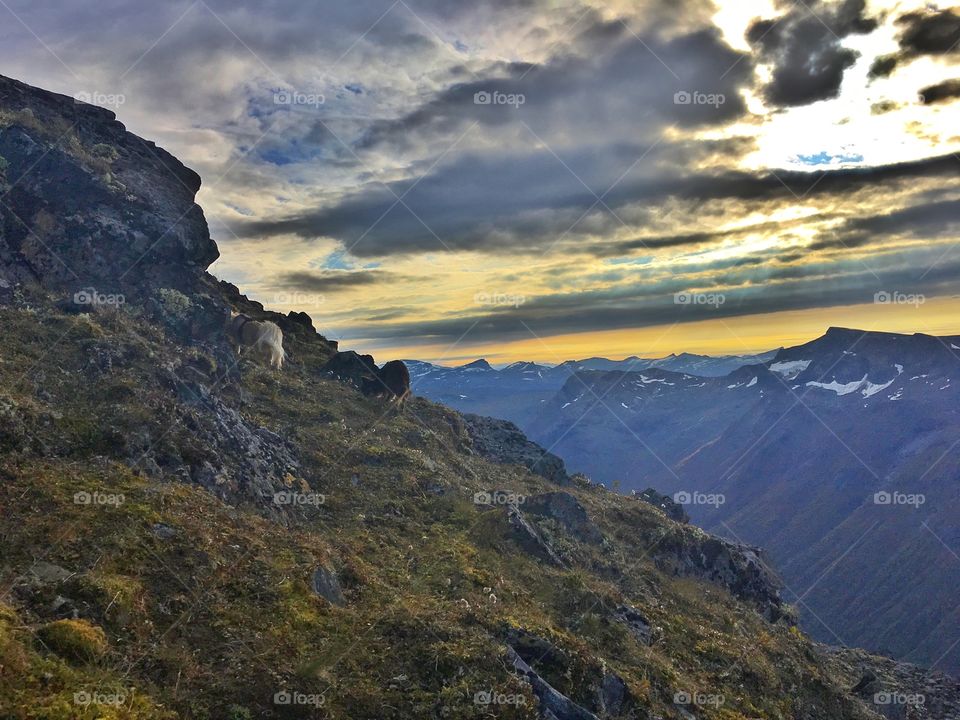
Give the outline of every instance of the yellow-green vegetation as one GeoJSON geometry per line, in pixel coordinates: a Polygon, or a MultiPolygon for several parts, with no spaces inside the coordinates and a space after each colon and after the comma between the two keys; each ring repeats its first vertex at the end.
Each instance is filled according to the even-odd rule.
{"type": "Polygon", "coordinates": [[[7,407],[0,430],[0,542],[2,602],[0,609],[0,718],[193,718],[214,720],[271,717],[374,718],[539,718],[536,695],[505,658],[508,637],[546,649],[531,664],[547,682],[577,703],[592,707],[605,675],[621,677],[629,697],[620,717],[682,717],[673,700],[678,691],[722,696],[723,702],[696,708],[697,718],[786,720],[799,717],[870,718],[823,670],[811,643],[787,624],[771,624],[720,586],[661,573],[653,559],[658,548],[692,534],[647,504],[581,483],[569,488],[607,539],[601,545],[580,544],[552,520],[541,524],[566,564],[554,565],[523,548],[502,507],[475,506],[474,493],[496,488],[529,496],[558,488],[520,468],[487,463],[468,453],[468,439],[456,413],[416,398],[400,413],[318,373],[331,350],[321,343],[288,341],[291,360],[280,373],[243,359],[238,379],[211,385],[247,419],[295,445],[300,465],[284,484],[316,501],[281,506],[233,489],[199,486],[170,464],[148,474],[138,460],[145,456],[202,464],[213,453],[183,406],[206,407],[169,378],[183,366],[222,367],[204,348],[182,348],[128,307],[117,313],[69,316],[50,310],[0,310],[7,341],[0,348],[0,407],[7,407]],[[645,645],[611,614],[622,603],[638,607],[656,629],[654,643],[645,645]],[[72,698],[95,688],[125,689],[129,704],[78,707],[72,698]],[[316,569],[335,570],[345,602],[341,607],[313,592],[316,569]],[[513,699],[508,705],[477,704],[484,692],[513,699]]]}
{"type": "Polygon", "coordinates": [[[102,629],[85,620],[79,619],[63,619],[48,623],[40,627],[37,632],[38,640],[45,646],[62,657],[79,662],[91,662],[100,658],[107,652],[108,646],[107,637],[102,629]]]}

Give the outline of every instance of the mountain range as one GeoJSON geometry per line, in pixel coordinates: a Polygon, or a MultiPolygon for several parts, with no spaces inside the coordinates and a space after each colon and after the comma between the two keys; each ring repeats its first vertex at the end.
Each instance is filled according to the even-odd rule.
{"type": "Polygon", "coordinates": [[[831,327],[821,339],[753,359],[729,373],[705,373],[706,361],[680,372],[659,366],[578,367],[554,390],[559,378],[547,372],[523,374],[536,389],[522,394],[512,371],[473,370],[472,379],[444,388],[443,378],[460,376],[466,369],[427,372],[417,383],[418,391],[462,408],[482,407],[485,413],[512,420],[570,467],[628,493],[652,487],[681,501],[692,520],[717,533],[767,547],[787,586],[787,596],[798,606],[805,629],[828,642],[859,645],[928,664],[937,663],[954,671],[960,668],[960,612],[954,600],[960,581],[960,519],[958,515],[960,419],[960,337],[911,336],[831,327]]]}
{"type": "Polygon", "coordinates": [[[496,416],[524,425],[535,416],[539,404],[553,396],[571,376],[582,371],[635,371],[656,368],[711,377],[724,375],[746,364],[763,362],[775,356],[775,351],[758,355],[715,357],[686,353],[651,359],[632,356],[619,361],[599,357],[567,361],[553,366],[521,361],[497,370],[484,358],[460,366],[449,367],[416,360],[405,360],[411,375],[411,386],[415,392],[465,412],[496,416]]]}

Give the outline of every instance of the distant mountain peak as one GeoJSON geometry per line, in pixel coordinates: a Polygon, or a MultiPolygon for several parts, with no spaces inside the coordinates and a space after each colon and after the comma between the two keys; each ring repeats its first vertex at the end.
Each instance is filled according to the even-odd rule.
{"type": "Polygon", "coordinates": [[[481,358],[461,366],[457,369],[466,370],[472,369],[487,370],[495,370],[485,358],[481,358]]]}

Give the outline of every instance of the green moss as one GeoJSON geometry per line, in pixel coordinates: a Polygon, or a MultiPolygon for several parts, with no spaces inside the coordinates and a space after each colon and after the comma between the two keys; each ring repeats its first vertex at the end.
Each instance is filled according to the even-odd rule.
{"type": "Polygon", "coordinates": [[[108,641],[103,630],[85,620],[64,619],[55,621],[42,626],[37,632],[38,639],[48,648],[64,658],[80,662],[90,662],[100,658],[108,651],[108,641]]]}

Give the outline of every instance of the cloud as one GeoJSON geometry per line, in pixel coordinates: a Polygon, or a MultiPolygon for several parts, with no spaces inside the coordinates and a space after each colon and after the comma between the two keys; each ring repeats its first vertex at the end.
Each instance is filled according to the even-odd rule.
{"type": "Polygon", "coordinates": [[[829,263],[817,268],[795,266],[773,271],[766,268],[745,269],[740,277],[728,277],[735,285],[706,287],[688,284],[682,279],[666,279],[653,284],[648,282],[602,291],[567,293],[536,298],[522,305],[452,318],[389,324],[357,324],[342,333],[345,338],[388,341],[401,340],[406,344],[422,341],[453,341],[469,333],[471,342],[506,342],[530,337],[530,331],[541,337],[566,333],[593,332],[712,320],[764,313],[872,303],[876,292],[895,288],[904,292],[919,293],[932,297],[952,293],[960,261],[937,263],[937,249],[927,249],[910,258],[900,255],[867,266],[853,259],[841,268],[829,263]],[[718,306],[691,304],[677,305],[673,294],[691,290],[723,294],[725,302],[718,306]],[[913,267],[925,264],[932,268],[922,277],[913,267]],[[823,293],[824,284],[830,285],[831,293],[823,293]]]}
{"type": "Polygon", "coordinates": [[[888,77],[900,65],[922,56],[940,56],[950,54],[960,54],[960,16],[955,9],[938,10],[928,7],[922,10],[907,13],[897,18],[896,24],[900,26],[899,39],[900,48],[898,52],[877,58],[872,65],[870,71],[871,77],[888,77]]]}
{"type": "MultiPolygon", "coordinates": [[[[233,231],[245,237],[267,237],[292,234],[309,239],[324,237],[340,240],[356,257],[370,257],[451,250],[503,253],[541,251],[554,246],[564,236],[576,243],[586,234],[620,231],[619,210],[660,204],[669,199],[700,204],[710,201],[791,203],[799,198],[838,197],[859,190],[874,190],[882,183],[956,177],[958,159],[951,155],[889,165],[808,172],[786,171],[752,173],[733,171],[694,174],[657,174],[655,166],[635,166],[605,195],[602,208],[596,198],[633,158],[643,155],[644,148],[616,148],[609,155],[596,151],[566,158],[576,169],[576,178],[548,150],[523,157],[469,156],[436,170],[411,188],[408,182],[372,185],[332,206],[285,218],[234,224],[233,231]]],[[[590,250],[601,256],[643,248],[651,249],[696,245],[718,236],[708,231],[603,242],[590,250]]]]}
{"type": "Polygon", "coordinates": [[[362,270],[360,271],[331,271],[320,273],[304,271],[293,271],[282,274],[276,280],[278,286],[288,289],[309,292],[329,292],[382,283],[391,277],[389,273],[375,270],[362,270]]]}
{"type": "Polygon", "coordinates": [[[763,90],[768,103],[778,107],[807,105],[822,100],[838,96],[845,71],[855,63],[858,53],[844,46],[842,40],[852,34],[867,34],[877,28],[877,21],[865,15],[865,0],[843,0],[834,3],[818,2],[792,4],[790,9],[781,17],[757,21],[748,30],[747,39],[756,50],[761,60],[773,66],[773,77],[763,90]]]}
{"type": "Polygon", "coordinates": [[[948,102],[955,98],[960,98],[960,79],[952,79],[934,85],[923,88],[920,93],[923,104],[928,105],[948,102]]]}

